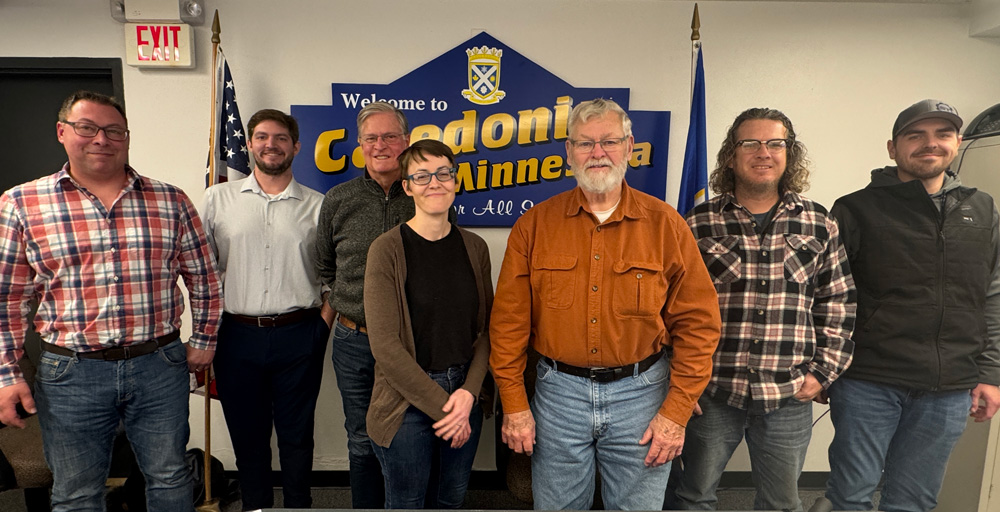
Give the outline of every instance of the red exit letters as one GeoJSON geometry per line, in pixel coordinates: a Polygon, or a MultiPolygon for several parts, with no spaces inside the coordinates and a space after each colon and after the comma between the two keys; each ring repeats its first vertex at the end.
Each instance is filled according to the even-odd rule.
{"type": "Polygon", "coordinates": [[[180,58],[179,39],[179,33],[182,28],[178,25],[141,25],[135,25],[137,49],[137,56],[140,61],[176,61],[180,58]]]}

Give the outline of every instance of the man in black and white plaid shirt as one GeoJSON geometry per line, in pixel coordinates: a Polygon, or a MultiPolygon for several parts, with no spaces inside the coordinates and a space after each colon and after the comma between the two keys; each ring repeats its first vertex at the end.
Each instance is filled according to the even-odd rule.
{"type": "Polygon", "coordinates": [[[790,120],[780,111],[758,107],[741,113],[730,128],[709,181],[717,197],[692,209],[686,216],[718,292],[723,323],[721,340],[715,354],[713,376],[690,421],[682,456],[683,474],[676,489],[676,508],[688,510],[714,510],[718,482],[733,452],[745,436],[748,445],[756,491],[755,509],[802,510],[797,488],[811,434],[813,400],[825,404],[825,389],[850,365],[853,348],[851,337],[855,317],[856,295],[845,251],[840,241],[837,224],[824,207],[799,195],[807,187],[808,171],[804,145],[797,140],[790,120]]]}

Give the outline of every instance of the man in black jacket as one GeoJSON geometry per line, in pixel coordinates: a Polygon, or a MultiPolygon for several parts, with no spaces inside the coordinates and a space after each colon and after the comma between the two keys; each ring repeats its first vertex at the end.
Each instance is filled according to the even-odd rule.
{"type": "Polygon", "coordinates": [[[949,168],[958,151],[962,121],[953,107],[935,100],[923,100],[898,114],[887,150],[897,165],[874,170],[868,187],[839,199],[831,211],[838,220],[858,292],[854,361],[849,369],[829,389],[831,416],[836,432],[828,453],[831,467],[827,496],[836,510],[872,510],[872,496],[884,471],[885,481],[880,500],[880,510],[926,511],[935,508],[947,461],[971,414],[978,421],[988,421],[1000,406],[1000,273],[998,214],[992,198],[986,193],[963,186],[949,168]]]}

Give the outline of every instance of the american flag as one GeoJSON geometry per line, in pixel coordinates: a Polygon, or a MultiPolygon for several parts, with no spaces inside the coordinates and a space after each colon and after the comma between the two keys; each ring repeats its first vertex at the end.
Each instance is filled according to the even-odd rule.
{"type": "Polygon", "coordinates": [[[249,155],[246,142],[246,135],[237,104],[234,84],[228,64],[220,46],[217,53],[215,76],[216,83],[214,140],[209,158],[215,161],[214,177],[210,166],[206,173],[206,187],[218,183],[245,178],[250,174],[249,155]]]}

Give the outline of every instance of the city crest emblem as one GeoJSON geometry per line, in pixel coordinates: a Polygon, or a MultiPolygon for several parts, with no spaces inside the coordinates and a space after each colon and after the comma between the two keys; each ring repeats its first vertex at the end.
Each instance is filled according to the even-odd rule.
{"type": "Polygon", "coordinates": [[[462,95],[471,102],[480,105],[487,105],[497,103],[505,97],[506,93],[499,89],[500,81],[500,61],[504,50],[496,48],[489,48],[485,45],[479,48],[465,49],[468,56],[468,71],[469,89],[463,90],[462,95]]]}

